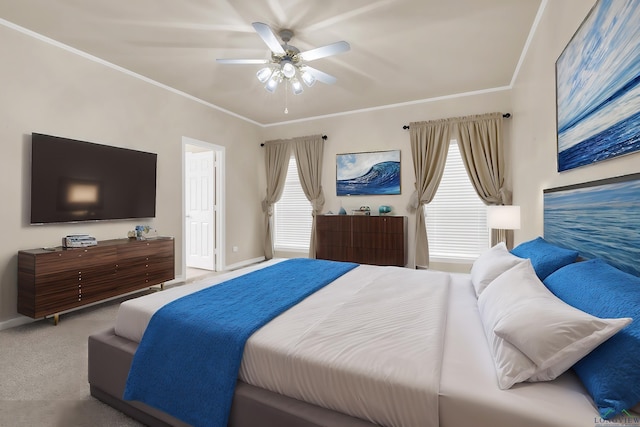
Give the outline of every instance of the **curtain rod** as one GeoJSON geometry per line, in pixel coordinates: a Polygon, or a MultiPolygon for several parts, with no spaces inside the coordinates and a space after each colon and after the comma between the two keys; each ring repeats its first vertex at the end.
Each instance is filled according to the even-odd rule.
{"type": "MultiPolygon", "coordinates": [[[[327,135],[322,135],[322,139],[325,140],[327,140],[328,136],[327,138],[327,135]]],[[[262,148],[265,144],[263,143],[261,143],[260,145],[262,148]]]]}
{"type": "MultiPolygon", "coordinates": [[[[511,114],[509,113],[505,113],[504,115],[503,113],[503,118],[510,118],[511,116],[511,114]]],[[[403,128],[404,129],[406,130],[410,128],[410,126],[408,125],[404,125],[403,128]]]]}

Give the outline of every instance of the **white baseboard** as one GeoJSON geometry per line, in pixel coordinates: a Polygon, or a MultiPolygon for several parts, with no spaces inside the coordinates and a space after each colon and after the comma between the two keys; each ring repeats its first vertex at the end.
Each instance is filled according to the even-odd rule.
{"type": "Polygon", "coordinates": [[[265,260],[264,256],[256,258],[254,258],[249,260],[241,261],[241,262],[229,265],[226,266],[223,271],[230,271],[245,267],[254,264],[261,262],[265,260]]]}
{"type": "Polygon", "coordinates": [[[1,322],[0,323],[0,331],[2,330],[11,328],[15,327],[34,322],[35,321],[39,319],[33,319],[26,316],[18,315],[20,316],[1,322]]]}

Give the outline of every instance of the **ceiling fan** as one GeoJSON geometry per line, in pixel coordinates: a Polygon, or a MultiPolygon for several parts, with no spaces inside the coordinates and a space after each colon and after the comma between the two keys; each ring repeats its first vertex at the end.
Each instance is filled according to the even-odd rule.
{"type": "Polygon", "coordinates": [[[260,69],[256,74],[259,81],[264,84],[267,91],[273,93],[282,81],[290,83],[291,89],[294,94],[300,94],[304,90],[300,79],[310,88],[316,80],[326,84],[332,84],[338,81],[335,77],[307,65],[308,62],[345,52],[350,50],[350,45],[345,41],[341,41],[317,48],[302,52],[294,46],[288,44],[293,36],[293,31],[286,29],[281,30],[278,34],[283,43],[281,44],[272,29],[266,24],[259,22],[253,22],[252,26],[271,51],[271,59],[217,59],[217,62],[224,64],[269,64],[265,67],[260,69]]]}

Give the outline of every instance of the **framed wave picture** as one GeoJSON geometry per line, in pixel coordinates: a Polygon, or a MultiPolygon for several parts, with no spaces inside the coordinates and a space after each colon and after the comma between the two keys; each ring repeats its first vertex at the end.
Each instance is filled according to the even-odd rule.
{"type": "Polygon", "coordinates": [[[336,161],[336,188],[337,196],[364,195],[400,195],[400,149],[391,151],[365,152],[359,153],[337,154],[336,161]]]}
{"type": "Polygon", "coordinates": [[[598,0],[556,62],[558,171],[563,171],[638,151],[640,147],[640,2],[636,0],[598,0]]]}
{"type": "Polygon", "coordinates": [[[544,206],[544,239],[567,248],[578,250],[582,258],[601,258],[616,267],[628,273],[640,276],[640,266],[637,261],[640,257],[640,173],[543,190],[544,206]]]}

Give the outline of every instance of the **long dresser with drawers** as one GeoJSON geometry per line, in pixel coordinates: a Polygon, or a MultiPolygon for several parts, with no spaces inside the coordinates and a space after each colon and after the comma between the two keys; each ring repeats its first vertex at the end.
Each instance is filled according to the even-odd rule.
{"type": "Polygon", "coordinates": [[[18,313],[34,318],[40,318],[53,315],[56,324],[61,312],[123,294],[162,284],[175,278],[174,239],[166,236],[146,240],[126,239],[119,239],[100,241],[97,245],[83,248],[43,248],[19,251],[18,256],[18,313]]]}

